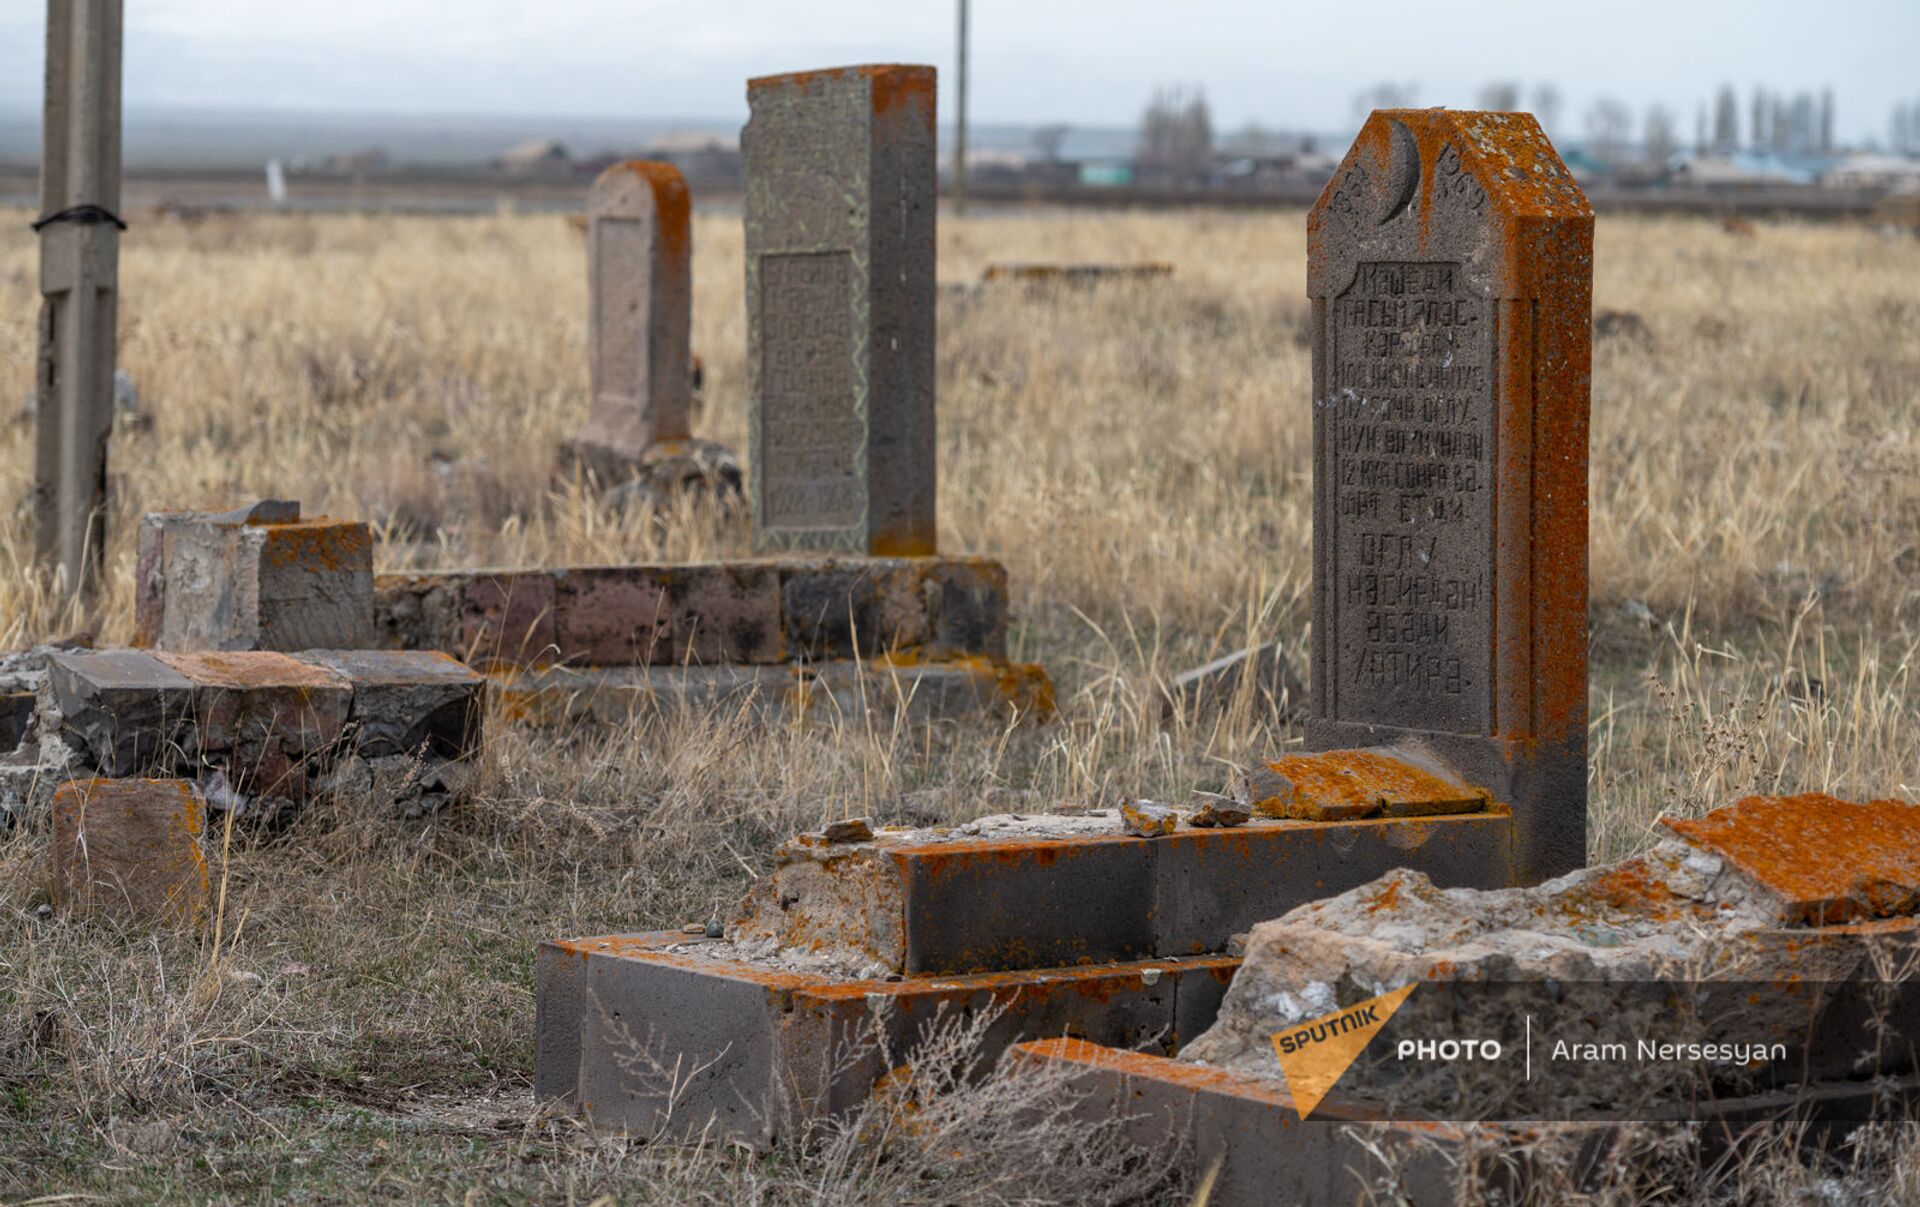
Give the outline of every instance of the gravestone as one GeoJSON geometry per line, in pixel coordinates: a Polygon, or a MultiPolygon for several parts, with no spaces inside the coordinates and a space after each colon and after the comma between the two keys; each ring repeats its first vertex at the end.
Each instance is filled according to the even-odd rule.
{"type": "Polygon", "coordinates": [[[687,441],[691,436],[690,318],[691,314],[691,238],[689,193],[681,171],[668,163],[632,161],[611,166],[596,179],[588,195],[589,349],[592,407],[588,424],[571,442],[571,451],[583,463],[611,481],[622,464],[636,464],[657,441],[687,441]]]}
{"type": "Polygon", "coordinates": [[[935,552],[934,298],[935,70],[924,66],[879,65],[757,78],[748,83],[751,117],[742,134],[751,418],[751,491],[756,551],[810,550],[921,557],[935,552]]]}
{"type": "Polygon", "coordinates": [[[1561,873],[1584,864],[1586,779],[1587,447],[1593,211],[1531,115],[1437,110],[1376,111],[1309,215],[1309,279],[1314,321],[1315,573],[1311,751],[1421,743],[1514,810],[1516,863],[1523,883],[1561,873]]]}

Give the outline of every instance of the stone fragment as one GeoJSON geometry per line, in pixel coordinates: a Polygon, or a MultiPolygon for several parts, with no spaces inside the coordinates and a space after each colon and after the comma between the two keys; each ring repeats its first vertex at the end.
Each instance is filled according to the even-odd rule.
{"type": "Polygon", "coordinates": [[[1245,824],[1251,819],[1251,811],[1228,797],[1210,793],[1196,792],[1193,797],[1192,808],[1185,819],[1189,825],[1201,828],[1229,828],[1245,824]]]}
{"type": "Polygon", "coordinates": [[[339,746],[351,707],[352,687],[346,679],[327,669],[276,652],[256,651],[239,653],[162,653],[155,656],[193,685],[196,756],[201,762],[224,765],[231,788],[244,797],[263,796],[298,802],[307,798],[309,775],[324,770],[325,761],[339,746]]]}
{"type": "Polygon", "coordinates": [[[1488,793],[1463,782],[1426,752],[1411,748],[1339,751],[1291,756],[1243,770],[1235,781],[1235,799],[1260,815],[1312,821],[1342,821],[1374,816],[1419,817],[1480,811],[1489,803],[1488,793]]]}
{"type": "Polygon", "coordinates": [[[58,716],[59,733],[82,752],[82,758],[105,776],[120,777],[150,772],[178,753],[195,717],[194,683],[149,652],[133,650],[57,652],[48,656],[46,694],[58,716]]]}
{"type": "Polygon", "coordinates": [[[1661,818],[1662,824],[1689,842],[1717,854],[1752,879],[1778,902],[1781,922],[1791,925],[1829,925],[1859,919],[1911,915],[1920,907],[1920,806],[1888,798],[1857,804],[1811,793],[1786,797],[1750,796],[1698,819],[1661,818]]]}
{"type": "Polygon", "coordinates": [[[1313,752],[1426,743],[1455,773],[1513,807],[1523,876],[1533,881],[1579,867],[1585,859],[1587,690],[1587,487],[1593,210],[1532,116],[1520,113],[1398,109],[1373,112],[1308,218],[1308,292],[1313,300],[1314,550],[1314,650],[1307,746],[1313,752]],[[1402,449],[1409,461],[1382,477],[1387,449],[1402,449]]]}
{"type": "Polygon", "coordinates": [[[829,844],[868,842],[874,837],[868,817],[857,817],[832,822],[825,826],[822,832],[823,839],[829,844]]]}
{"type": "Polygon", "coordinates": [[[927,555],[935,550],[934,323],[935,71],[927,66],[876,65],[763,77],[748,82],[750,119],[742,133],[753,532],[757,551],[813,550],[886,555],[927,555]]]}
{"type": "Polygon", "coordinates": [[[1150,838],[1170,834],[1178,827],[1179,817],[1177,812],[1169,806],[1145,800],[1132,801],[1122,801],[1118,809],[1122,822],[1124,832],[1133,836],[1150,838]]]}
{"type": "Polygon", "coordinates": [[[478,751],[482,731],[486,678],[439,651],[309,651],[302,660],[329,670],[350,683],[352,691],[348,720],[351,745],[362,758],[425,754],[448,759],[471,759],[478,751]]]}
{"type": "Polygon", "coordinates": [[[372,536],[367,524],[324,517],[300,519],[297,504],[269,501],[223,513],[151,513],[141,522],[136,561],[136,643],[174,651],[302,650],[312,648],[364,648],[373,640],[372,536]]]}
{"type": "Polygon", "coordinates": [[[1230,654],[1178,675],[1169,683],[1163,711],[1170,720],[1174,715],[1199,716],[1222,710],[1245,694],[1256,713],[1282,720],[1296,716],[1307,707],[1307,689],[1295,673],[1279,642],[1273,642],[1230,654]]]}
{"type": "Polygon", "coordinates": [[[208,897],[208,875],[199,840],[204,824],[204,806],[187,781],[173,779],[90,779],[66,782],[54,793],[51,853],[55,901],[69,911],[121,919],[198,922],[208,897]]]}
{"type": "Polygon", "coordinates": [[[32,727],[32,722],[36,706],[37,693],[29,691],[0,692],[0,756],[18,749],[27,739],[32,727]]]}

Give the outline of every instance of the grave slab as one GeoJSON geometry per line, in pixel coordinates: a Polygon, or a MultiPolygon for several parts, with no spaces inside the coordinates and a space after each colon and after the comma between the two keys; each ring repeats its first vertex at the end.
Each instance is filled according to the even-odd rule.
{"type": "Polygon", "coordinates": [[[352,697],[347,720],[356,752],[367,758],[428,754],[445,759],[467,759],[477,756],[484,717],[486,678],[449,656],[435,651],[315,650],[303,655],[306,661],[331,671],[352,685],[352,697]]]}
{"type": "Polygon", "coordinates": [[[732,944],[666,932],[543,943],[536,958],[536,1098],[562,1102],[601,1128],[639,1134],[698,1135],[711,1122],[724,1137],[764,1146],[862,1102],[878,1079],[907,1060],[928,1027],[988,1009],[1000,1012],[982,1044],[986,1063],[1017,1039],[1070,1033],[1165,1052],[1207,1025],[1237,962],[1228,957],[1041,970],[1024,973],[893,980],[840,978],[734,958],[732,944]]]}
{"type": "MultiPolygon", "coordinates": [[[[1368,1115],[1326,1099],[1305,1122],[1283,1085],[1222,1070],[1203,1068],[1154,1053],[1125,1051],[1074,1037],[1025,1042],[1013,1048],[1014,1058],[1038,1067],[1070,1070],[1082,1099],[1078,1109],[1087,1119],[1118,1118],[1132,1142],[1149,1151],[1171,1153],[1186,1149],[1200,1172],[1214,1171],[1209,1203],[1223,1207],[1262,1207],[1277,1202],[1322,1207],[1377,1200],[1439,1207],[1456,1203],[1460,1184],[1473,1185],[1492,1197],[1524,1187],[1524,1144],[1533,1133],[1518,1130],[1419,1122],[1368,1123],[1368,1115]],[[1506,1139],[1505,1152],[1492,1142],[1506,1139]]],[[[1603,1125],[1561,1125],[1581,1128],[1594,1153],[1609,1134],[1603,1125]]]]}
{"type": "Polygon", "coordinates": [[[665,162],[629,161],[609,167],[597,177],[588,193],[589,358],[592,407],[588,424],[567,446],[571,455],[611,483],[630,473],[656,441],[688,441],[691,437],[690,315],[692,306],[690,195],[680,170],[665,162]]]}
{"type": "Polygon", "coordinates": [[[367,524],[325,517],[299,518],[298,505],[268,502],[226,513],[180,512],[151,513],[143,519],[138,538],[136,573],[136,644],[172,651],[297,650],[372,644],[372,536],[367,524]]]}
{"type": "Polygon", "coordinates": [[[51,859],[55,902],[68,911],[123,920],[197,922],[205,910],[209,888],[206,864],[198,841],[204,827],[204,805],[189,783],[175,779],[95,779],[68,781],[53,793],[51,859]]]}
{"type": "Polygon", "coordinates": [[[1593,220],[1590,205],[1530,115],[1432,109],[1375,111],[1308,217],[1308,291],[1313,303],[1315,646],[1307,745],[1313,752],[1425,742],[1456,774],[1514,808],[1520,874],[1531,882],[1581,866],[1585,857],[1587,482],[1593,220]]]}
{"type": "Polygon", "coordinates": [[[750,491],[756,552],[827,551],[883,555],[928,555],[935,551],[935,70],[926,66],[870,65],[756,78],[748,82],[749,121],[742,132],[750,416],[750,491]]]}
{"type": "Polygon", "coordinates": [[[755,883],[728,926],[729,938],[767,950],[804,948],[847,974],[949,974],[1197,954],[1224,950],[1233,935],[1302,903],[1364,883],[1393,868],[1415,867],[1449,884],[1502,888],[1513,877],[1511,816],[1497,808],[1479,815],[1319,823],[1258,819],[1231,829],[1182,827],[1161,838],[1127,837],[1113,810],[1075,817],[999,817],[935,831],[882,831],[869,842],[832,845],[804,835],[780,847],[773,871],[755,883]]]}
{"type": "Polygon", "coordinates": [[[869,658],[909,652],[930,661],[974,656],[1005,658],[1008,615],[1006,571],[998,562],[980,558],[833,558],[829,557],[515,571],[468,571],[382,576],[377,582],[375,615],[383,646],[439,650],[480,666],[760,665],[869,658]]]}
{"type": "Polygon", "coordinates": [[[97,772],[109,777],[123,777],[151,770],[182,745],[182,738],[194,720],[194,683],[149,652],[134,650],[103,651],[56,651],[47,658],[47,681],[40,691],[60,714],[60,733],[74,741],[97,772]]]}

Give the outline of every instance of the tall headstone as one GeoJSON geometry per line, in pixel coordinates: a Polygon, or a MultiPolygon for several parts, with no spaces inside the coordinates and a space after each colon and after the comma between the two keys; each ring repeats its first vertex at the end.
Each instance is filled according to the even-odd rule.
{"type": "Polygon", "coordinates": [[[1314,320],[1314,650],[1308,746],[1315,751],[1421,741],[1515,810],[1516,868],[1528,882],[1579,867],[1585,860],[1587,672],[1587,474],[1593,217],[1587,200],[1530,114],[1432,110],[1376,111],[1309,215],[1309,280],[1314,320]]]}
{"type": "Polygon", "coordinates": [[[113,419],[121,149],[121,0],[48,0],[40,217],[34,225],[40,237],[40,286],[43,297],[36,366],[36,465],[33,492],[37,557],[42,567],[63,569],[69,592],[91,593],[102,563],[106,530],[108,442],[113,419]]]}
{"type": "Polygon", "coordinates": [[[639,462],[656,442],[683,442],[691,439],[691,237],[689,192],[680,170],[665,162],[628,161],[609,168],[595,180],[588,197],[589,356],[592,399],[589,423],[568,445],[573,457],[610,481],[639,462]]]}
{"type": "Polygon", "coordinates": [[[935,69],[924,66],[877,65],[765,77],[749,81],[750,120],[743,131],[752,498],[756,551],[816,550],[879,555],[930,555],[935,552],[934,245],[936,173],[935,69]]]}

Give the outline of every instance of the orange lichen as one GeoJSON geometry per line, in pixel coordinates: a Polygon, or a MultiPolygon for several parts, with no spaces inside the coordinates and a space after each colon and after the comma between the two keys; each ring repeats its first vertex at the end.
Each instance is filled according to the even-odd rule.
{"type": "Polygon", "coordinates": [[[1291,808],[1313,805],[1373,809],[1396,802],[1415,804],[1477,799],[1483,806],[1490,799],[1483,790],[1454,782],[1397,758],[1371,750],[1338,750],[1314,754],[1290,755],[1267,764],[1268,769],[1285,778],[1291,786],[1291,793],[1254,802],[1254,808],[1270,815],[1286,815],[1291,808]]]}
{"type": "Polygon", "coordinates": [[[1865,918],[1910,914],[1920,906],[1920,807],[1889,798],[1862,803],[1842,801],[1825,794],[1811,793],[1787,797],[1750,796],[1699,819],[1662,818],[1662,823],[1693,844],[1715,852],[1778,897],[1792,922],[1825,926],[1865,918]]]}
{"type": "Polygon", "coordinates": [[[350,688],[348,681],[332,672],[282,653],[270,651],[187,653],[155,652],[154,657],[199,686],[230,688],[350,688]]]}
{"type": "Polygon", "coordinates": [[[264,529],[265,536],[260,555],[267,565],[277,568],[296,566],[318,572],[333,572],[371,567],[372,538],[369,527],[364,523],[319,516],[292,522],[250,526],[264,529]]]}

